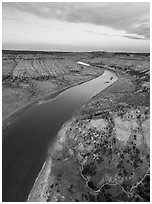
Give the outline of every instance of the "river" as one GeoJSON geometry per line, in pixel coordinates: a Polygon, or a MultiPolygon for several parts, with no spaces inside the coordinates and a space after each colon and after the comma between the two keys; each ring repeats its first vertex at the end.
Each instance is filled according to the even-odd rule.
{"type": "Polygon", "coordinates": [[[16,201],[26,201],[32,187],[36,178],[42,167],[47,155],[48,148],[52,145],[55,140],[57,133],[61,127],[72,115],[84,102],[90,99],[95,95],[106,88],[113,83],[118,79],[116,75],[112,72],[108,70],[105,70],[102,76],[85,83],[78,85],[67,90],[59,94],[56,98],[51,101],[48,101],[44,103],[38,103],[30,107],[20,114],[18,115],[17,119],[13,120],[9,126],[3,131],[2,158],[2,195],[3,201],[7,201],[11,202],[16,201]]]}

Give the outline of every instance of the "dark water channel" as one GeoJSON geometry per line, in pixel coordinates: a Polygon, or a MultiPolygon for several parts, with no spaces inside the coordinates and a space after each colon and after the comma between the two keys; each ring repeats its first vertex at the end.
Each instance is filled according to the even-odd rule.
{"type": "Polygon", "coordinates": [[[64,123],[72,116],[73,112],[77,109],[86,101],[104,89],[117,80],[117,76],[113,72],[106,70],[102,76],[90,81],[85,83],[69,89],[61,93],[56,99],[40,104],[36,104],[27,109],[22,113],[18,115],[16,119],[3,131],[2,157],[2,195],[3,201],[26,201],[27,197],[42,166],[46,158],[48,148],[54,141],[58,131],[64,123]],[[114,79],[110,80],[111,76],[114,79]],[[104,83],[108,81],[110,83],[104,83]]]}

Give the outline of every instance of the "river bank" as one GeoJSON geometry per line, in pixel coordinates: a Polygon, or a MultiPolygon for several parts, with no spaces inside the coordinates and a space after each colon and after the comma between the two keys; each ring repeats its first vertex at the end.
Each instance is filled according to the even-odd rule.
{"type": "MultiPolygon", "coordinates": [[[[58,90],[54,91],[50,95],[50,93],[40,97],[39,96],[32,98],[30,102],[28,104],[26,100],[23,104],[24,105],[22,105],[18,108],[17,108],[11,112],[11,114],[6,115],[8,116],[3,117],[2,124],[2,129],[4,130],[11,122],[13,120],[20,114],[26,110],[28,108],[32,106],[37,103],[41,102],[42,101],[53,100],[55,98],[61,93],[66,90],[70,88],[81,84],[91,80],[94,79],[94,76],[91,77],[79,82],[76,82],[72,84],[69,86],[58,88],[58,90]]],[[[101,72],[101,76],[103,74],[102,70],[101,72]]]]}
{"type": "MultiPolygon", "coordinates": [[[[51,192],[51,190],[48,190],[50,185],[50,180],[53,186],[55,182],[55,178],[51,170],[53,166],[53,158],[57,151],[57,154],[64,149],[64,143],[66,142],[66,138],[67,134],[66,133],[67,129],[70,129],[70,125],[73,121],[75,124],[76,119],[74,115],[72,118],[65,122],[58,133],[56,140],[53,145],[53,148],[52,145],[48,151],[48,154],[47,159],[44,164],[40,172],[35,181],[32,189],[28,197],[27,201],[30,202],[36,202],[34,201],[41,202],[45,202],[47,201],[49,196],[49,192],[51,192]],[[50,170],[49,164],[51,161],[51,168],[50,170]],[[40,187],[43,186],[43,189],[40,187]]],[[[118,80],[111,84],[103,90],[101,91],[104,92],[108,92],[106,91],[112,87],[115,88],[115,86],[118,82],[118,85],[122,79],[120,78],[122,77],[121,74],[117,73],[116,74],[117,78],[118,76],[118,80]]],[[[57,198],[54,197],[52,201],[57,201],[57,198]]],[[[88,101],[86,101],[83,105],[88,103],[88,101]]],[[[92,99],[88,100],[90,101],[91,100],[92,102],[92,99]]],[[[108,70],[106,67],[105,70],[107,69],[108,70]]]]}
{"type": "Polygon", "coordinates": [[[5,128],[5,124],[14,116],[16,112],[26,108],[26,104],[28,108],[29,105],[35,103],[39,100],[43,100],[43,98],[51,97],[70,87],[83,83],[103,74],[103,69],[92,66],[88,67],[77,63],[77,57],[73,59],[66,54],[62,53],[62,57],[57,55],[59,53],[47,53],[36,52],[28,51],[30,52],[14,51],[3,51],[2,62],[2,119],[5,128]]]}
{"type": "Polygon", "coordinates": [[[57,96],[55,100],[50,101],[46,103],[38,103],[32,106],[25,111],[17,117],[15,121],[8,126],[3,133],[3,168],[5,173],[3,173],[3,199],[9,201],[16,200],[20,201],[27,198],[26,196],[28,195],[37,176],[40,171],[47,156],[48,147],[55,141],[56,135],[63,123],[69,119],[74,111],[78,108],[87,100],[91,98],[91,97],[117,80],[117,77],[111,72],[105,71],[103,75],[99,77],[87,82],[77,86],[71,88],[66,90],[57,96]],[[22,177],[23,174],[22,182],[21,183],[18,177],[22,177]],[[21,149],[22,150],[18,155],[18,151],[21,149]],[[16,190],[14,193],[14,185],[16,190]],[[112,80],[109,79],[114,76],[112,80]],[[109,80],[109,83],[104,83],[108,81],[109,80]],[[22,170],[24,165],[24,171],[22,170]],[[24,183],[26,183],[26,188],[24,184],[24,183]],[[13,163],[13,165],[9,165],[13,163]],[[13,198],[9,196],[13,196],[13,198]]]}
{"type": "MultiPolygon", "coordinates": [[[[135,54],[131,55],[120,54],[120,59],[118,55],[106,53],[97,59],[94,57],[99,53],[90,53],[88,59],[84,53],[84,62],[88,64],[93,62],[92,76],[95,73],[93,69],[96,69],[96,77],[102,69],[106,69],[109,65],[119,76],[117,81],[113,80],[113,76],[108,76],[100,86],[95,85],[96,92],[92,95],[90,87],[83,84],[85,89],[76,90],[76,86],[62,93],[54,100],[49,103],[36,104],[25,111],[21,118],[19,115],[17,122],[6,128],[6,139],[3,157],[4,167],[3,199],[9,201],[22,201],[26,199],[28,194],[28,201],[90,201],[136,201],[137,198],[142,201],[149,199],[147,194],[142,193],[145,197],[140,197],[141,186],[137,184],[149,168],[149,149],[148,145],[149,137],[149,91],[148,86],[149,74],[149,70],[147,66],[147,56],[142,57],[135,54]],[[141,62],[146,68],[139,69],[141,62]],[[57,132],[59,137],[62,140],[56,140],[57,132]],[[121,185],[125,189],[122,193],[121,185]],[[30,194],[28,193],[31,188],[33,189],[30,194]],[[134,139],[132,133],[136,134],[134,139]],[[102,61],[107,64],[105,67],[102,61]],[[55,148],[52,153],[52,146],[55,148]],[[69,124],[64,122],[69,120],[69,124]],[[128,165],[127,160],[131,162],[128,165]],[[31,187],[35,181],[34,187],[31,187]],[[101,91],[104,86],[105,90],[101,91]],[[112,185],[116,183],[120,185],[112,185]],[[49,147],[49,152],[44,152],[47,151],[49,147]],[[101,189],[97,194],[98,189],[101,189]],[[133,67],[129,65],[132,63],[133,67]],[[71,104],[75,107],[74,109],[71,104]],[[42,183],[43,189],[41,188],[42,183]]],[[[148,179],[147,175],[144,179],[142,187],[148,192],[148,179]]],[[[90,69],[82,69],[86,76],[90,69]]]]}
{"type": "Polygon", "coordinates": [[[120,79],[85,103],[73,116],[71,120],[63,125],[58,134],[58,138],[53,149],[50,147],[50,156],[47,157],[52,161],[52,167],[51,172],[47,176],[48,180],[46,183],[47,187],[44,191],[36,188],[42,183],[44,178],[39,177],[39,182],[35,182],[34,186],[28,198],[28,201],[40,201],[126,201],[144,201],[149,199],[147,191],[148,191],[149,164],[149,141],[145,138],[149,137],[149,117],[150,112],[149,105],[149,95],[148,91],[143,91],[143,87],[142,85],[145,78],[140,79],[136,76],[124,73],[122,70],[116,69],[120,79]],[[140,131],[135,130],[138,126],[144,128],[140,131]],[[123,130],[123,126],[128,129],[130,123],[132,129],[123,130]],[[103,172],[108,171],[110,172],[103,177],[103,172]],[[107,144],[106,150],[103,151],[103,145],[107,144]],[[49,184],[49,179],[53,178],[53,183],[49,184]],[[146,130],[148,132],[143,134],[145,128],[144,124],[146,124],[146,130]],[[134,139],[131,131],[137,135],[134,139]],[[125,163],[127,159],[131,160],[129,164],[125,163]],[[109,166],[107,170],[103,168],[108,164],[109,166]],[[120,156],[118,155],[119,149],[121,149],[120,156]],[[109,139],[105,136],[109,134],[110,135],[109,139]],[[141,188],[144,189],[141,195],[141,188]],[[104,135],[102,131],[107,131],[104,135]],[[106,157],[105,152],[109,152],[106,157]],[[77,169],[73,172],[72,172],[73,168],[77,169]],[[98,145],[101,145],[100,150],[99,149],[98,145]],[[101,177],[100,170],[102,173],[102,180],[101,177]],[[101,142],[101,138],[103,138],[103,142],[101,142]],[[131,175],[135,175],[128,179],[131,175]],[[100,156],[100,151],[103,153],[100,156]],[[133,118],[133,122],[130,118],[133,118]],[[106,162],[109,160],[109,164],[106,162]],[[87,185],[85,184],[87,180],[87,185]]]}

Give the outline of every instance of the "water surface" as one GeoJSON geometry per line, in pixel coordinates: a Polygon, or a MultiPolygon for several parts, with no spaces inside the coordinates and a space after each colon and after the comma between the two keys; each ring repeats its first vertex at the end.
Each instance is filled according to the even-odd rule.
{"type": "Polygon", "coordinates": [[[50,146],[54,141],[58,131],[65,122],[72,116],[73,112],[81,106],[85,102],[117,80],[116,76],[113,72],[106,70],[103,75],[97,78],[83,84],[73,87],[59,94],[57,98],[53,100],[46,103],[39,104],[39,103],[32,106],[19,115],[3,132],[2,167],[3,165],[2,173],[3,173],[2,177],[3,181],[2,191],[3,201],[25,201],[43,164],[45,160],[47,155],[47,151],[50,146]],[[110,83],[104,83],[108,81],[110,83]]]}

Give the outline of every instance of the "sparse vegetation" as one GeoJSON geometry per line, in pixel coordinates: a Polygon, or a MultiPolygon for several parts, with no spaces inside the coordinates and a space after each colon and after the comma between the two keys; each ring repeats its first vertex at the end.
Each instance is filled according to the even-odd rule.
{"type": "MultiPolygon", "coordinates": [[[[54,177],[54,183],[56,187],[51,187],[51,191],[40,191],[36,189],[43,182],[43,178],[39,177],[39,182],[35,183],[35,187],[29,197],[29,201],[39,201],[39,197],[35,199],[36,195],[43,195],[43,202],[48,198],[48,201],[97,201],[101,202],[108,201],[150,201],[149,193],[150,189],[149,183],[150,153],[148,138],[150,137],[149,132],[149,128],[150,124],[149,119],[150,115],[149,102],[149,87],[147,83],[149,83],[149,54],[103,53],[91,53],[89,57],[86,55],[86,62],[95,66],[105,68],[112,67],[119,77],[118,81],[88,101],[76,112],[71,121],[63,125],[62,129],[66,129],[66,131],[60,131],[58,135],[58,139],[54,146],[54,151],[49,154],[52,161],[52,168],[48,178],[54,177]],[[60,180],[56,179],[59,172],[60,174],[60,180]],[[62,153],[66,150],[66,154],[62,153]]],[[[49,188],[49,178],[46,182],[49,188]]]]}
{"type": "Polygon", "coordinates": [[[89,80],[102,74],[104,72],[99,68],[90,67],[86,72],[86,69],[82,69],[82,66],[77,64],[77,56],[73,55],[70,53],[39,52],[27,51],[11,51],[3,50],[2,66],[2,70],[3,98],[2,96],[3,104],[3,120],[5,124],[9,117],[18,110],[24,107],[28,104],[32,103],[46,96],[51,98],[52,94],[60,92],[65,89],[75,85],[89,80]],[[10,100],[7,99],[10,98],[10,100]]]}

